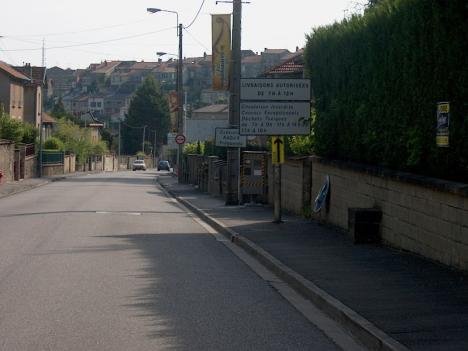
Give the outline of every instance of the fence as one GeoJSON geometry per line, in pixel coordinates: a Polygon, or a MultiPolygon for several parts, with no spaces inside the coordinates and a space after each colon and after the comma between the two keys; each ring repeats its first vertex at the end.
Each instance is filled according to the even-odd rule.
{"type": "Polygon", "coordinates": [[[63,164],[64,162],[64,157],[65,153],[60,151],[55,151],[45,150],[43,151],[42,152],[42,164],[44,165],[59,164],[63,164]]]}

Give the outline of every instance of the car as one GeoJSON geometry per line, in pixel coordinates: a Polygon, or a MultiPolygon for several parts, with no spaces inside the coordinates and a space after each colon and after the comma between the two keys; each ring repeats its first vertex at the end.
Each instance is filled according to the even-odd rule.
{"type": "Polygon", "coordinates": [[[171,171],[170,170],[170,165],[169,161],[165,160],[160,160],[158,163],[157,169],[158,171],[163,170],[171,171]]]}
{"type": "Polygon", "coordinates": [[[135,160],[134,162],[133,160],[132,169],[133,171],[140,170],[146,171],[146,165],[144,160],[135,160]]]}

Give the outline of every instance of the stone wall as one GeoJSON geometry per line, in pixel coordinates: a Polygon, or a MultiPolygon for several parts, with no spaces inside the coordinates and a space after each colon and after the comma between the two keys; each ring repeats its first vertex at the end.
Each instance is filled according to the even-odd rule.
{"type": "Polygon", "coordinates": [[[14,157],[14,144],[9,141],[4,140],[0,140],[0,170],[3,175],[1,182],[11,181],[14,177],[13,171],[14,157]]]}
{"type": "Polygon", "coordinates": [[[436,261],[461,269],[468,270],[468,185],[428,178],[411,174],[364,166],[356,164],[313,158],[312,171],[312,198],[316,197],[327,174],[330,178],[329,212],[323,210],[315,217],[346,229],[348,225],[348,208],[356,207],[363,208],[380,208],[383,214],[381,228],[382,241],[391,246],[416,253],[436,261]]]}
{"type": "Polygon", "coordinates": [[[37,166],[38,168],[37,160],[36,156],[30,156],[25,158],[25,179],[38,177],[37,176],[37,166]]]}

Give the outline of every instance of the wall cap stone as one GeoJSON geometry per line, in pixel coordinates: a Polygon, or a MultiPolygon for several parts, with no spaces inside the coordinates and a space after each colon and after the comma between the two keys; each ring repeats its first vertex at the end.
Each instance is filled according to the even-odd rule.
{"type": "Polygon", "coordinates": [[[368,165],[355,162],[324,158],[317,156],[312,156],[313,162],[334,166],[341,169],[349,170],[364,173],[386,179],[395,180],[400,182],[407,183],[437,191],[450,193],[453,194],[468,198],[468,184],[440,179],[406,172],[398,171],[382,167],[368,165]]]}

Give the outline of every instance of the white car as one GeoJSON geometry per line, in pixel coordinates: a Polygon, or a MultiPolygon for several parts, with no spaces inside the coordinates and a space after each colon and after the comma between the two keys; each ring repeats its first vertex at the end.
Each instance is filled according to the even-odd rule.
{"type": "Polygon", "coordinates": [[[145,162],[144,160],[135,160],[134,162],[133,160],[132,169],[133,171],[140,170],[146,171],[146,167],[145,162]]]}

